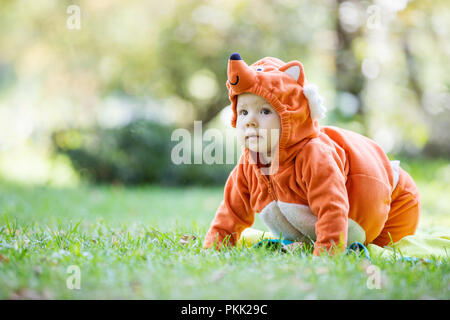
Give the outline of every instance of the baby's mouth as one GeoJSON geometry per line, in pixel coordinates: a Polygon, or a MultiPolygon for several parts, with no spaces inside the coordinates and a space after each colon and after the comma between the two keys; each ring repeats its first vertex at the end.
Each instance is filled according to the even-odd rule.
{"type": "Polygon", "coordinates": [[[256,134],[252,134],[245,137],[246,141],[247,139],[250,140],[261,138],[261,136],[256,134]]]}
{"type": "Polygon", "coordinates": [[[256,139],[261,138],[261,135],[255,130],[250,130],[246,133],[245,137],[246,141],[248,138],[249,140],[252,139],[256,139]]]}

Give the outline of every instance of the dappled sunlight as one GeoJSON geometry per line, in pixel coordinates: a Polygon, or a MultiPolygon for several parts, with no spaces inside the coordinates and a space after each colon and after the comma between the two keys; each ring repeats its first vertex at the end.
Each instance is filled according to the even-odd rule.
{"type": "Polygon", "coordinates": [[[71,186],[76,186],[80,181],[79,175],[71,166],[70,160],[67,156],[61,155],[53,156],[44,150],[31,146],[28,144],[9,149],[8,152],[2,152],[0,155],[0,177],[15,182],[27,185],[44,185],[64,187],[71,186]]]}
{"type": "MultiPolygon", "coordinates": [[[[350,231],[348,214],[353,208],[370,229],[373,223],[369,210],[405,207],[391,192],[389,184],[400,182],[396,165],[390,169],[382,152],[375,147],[362,156],[361,149],[346,143],[358,135],[330,136],[324,126],[333,126],[355,132],[372,140],[413,178],[419,190],[421,205],[417,236],[444,236],[437,245],[446,250],[450,242],[450,67],[450,2],[446,0],[341,0],[280,0],[270,1],[224,0],[152,0],[0,1],[0,228],[0,299],[406,299],[449,299],[450,267],[448,257],[427,255],[430,259],[387,259],[373,255],[364,257],[351,250],[336,256],[313,256],[314,247],[297,240],[289,250],[236,246],[217,251],[203,248],[214,227],[222,237],[239,234],[244,225],[267,232],[267,216],[257,213],[270,199],[277,219],[284,219],[287,225],[301,216],[320,222],[308,225],[317,240],[350,231]],[[286,167],[267,179],[243,157],[237,129],[233,127],[229,88],[241,87],[246,92],[269,96],[280,116],[281,138],[291,142],[276,154],[289,153],[286,167]],[[327,158],[322,144],[309,142],[308,126],[324,129],[315,141],[328,141],[334,157],[327,158]],[[230,62],[245,62],[250,69],[241,68],[229,79],[230,62]],[[365,201],[363,208],[347,201],[353,191],[365,201]],[[351,185],[348,181],[357,176],[374,182],[351,185]],[[370,287],[371,271],[377,271],[378,287],[370,287]],[[258,84],[246,79],[245,73],[255,72],[258,84]],[[283,61],[274,68],[266,61],[272,57],[283,61]],[[70,283],[72,270],[82,278],[70,283]],[[288,88],[275,95],[277,83],[288,88]],[[294,139],[298,133],[308,133],[307,138],[294,139]],[[380,160],[367,171],[372,158],[380,160]],[[289,203],[281,201],[292,193],[289,203]],[[244,167],[235,166],[243,158],[244,167]],[[269,86],[260,86],[264,78],[269,86]]],[[[243,141],[258,141],[266,131],[257,120],[276,112],[264,106],[247,125],[256,127],[243,141]]],[[[403,190],[415,189],[411,181],[403,190]]]]}

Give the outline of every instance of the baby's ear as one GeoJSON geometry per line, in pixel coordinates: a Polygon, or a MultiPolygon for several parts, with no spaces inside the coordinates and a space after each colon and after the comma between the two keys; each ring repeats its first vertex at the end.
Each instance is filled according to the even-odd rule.
{"type": "Polygon", "coordinates": [[[304,69],[302,63],[298,61],[291,61],[279,68],[279,70],[285,73],[295,80],[299,85],[303,87],[305,79],[304,73],[304,69]]]}

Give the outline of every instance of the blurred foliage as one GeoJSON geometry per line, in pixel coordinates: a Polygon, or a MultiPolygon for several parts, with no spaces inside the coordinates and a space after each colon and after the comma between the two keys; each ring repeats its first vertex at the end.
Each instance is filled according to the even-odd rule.
{"type": "MultiPolygon", "coordinates": [[[[230,53],[238,51],[248,64],[266,56],[274,56],[286,61],[299,60],[304,64],[307,80],[317,84],[325,98],[328,114],[321,124],[332,124],[364,134],[378,142],[386,152],[410,156],[427,155],[450,158],[450,75],[448,61],[450,54],[450,3],[445,0],[370,0],[365,1],[339,0],[275,0],[271,1],[243,0],[168,0],[164,1],[74,0],[49,0],[27,1],[1,0],[0,5],[0,123],[0,159],[21,145],[31,144],[44,148],[51,148],[51,134],[73,128],[80,132],[94,128],[120,132],[120,128],[141,119],[179,128],[192,128],[195,119],[223,129],[230,125],[223,112],[229,103],[225,86],[227,62],[230,53]],[[80,9],[80,29],[70,29],[67,24],[72,15],[67,9],[74,4],[80,9]]],[[[114,159],[121,163],[123,150],[114,159]]],[[[164,139],[159,147],[171,143],[164,139]]],[[[158,179],[154,173],[149,179],[158,179]]]]}
{"type": "Polygon", "coordinates": [[[156,183],[162,185],[224,184],[233,165],[218,165],[194,164],[194,155],[191,156],[191,164],[183,164],[175,165],[171,160],[172,149],[179,141],[171,142],[171,136],[174,128],[154,122],[143,120],[137,120],[123,127],[117,128],[93,128],[82,130],[74,129],[62,130],[54,133],[52,138],[56,152],[68,155],[74,167],[81,173],[82,177],[96,183],[133,184],[156,183]]]}

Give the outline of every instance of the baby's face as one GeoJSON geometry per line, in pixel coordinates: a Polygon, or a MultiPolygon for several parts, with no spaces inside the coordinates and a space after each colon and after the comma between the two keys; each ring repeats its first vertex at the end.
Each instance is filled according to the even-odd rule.
{"type": "Polygon", "coordinates": [[[280,117],[270,104],[263,98],[257,95],[250,93],[243,93],[238,96],[237,103],[237,116],[236,127],[238,130],[238,138],[242,145],[255,152],[259,152],[269,156],[271,156],[277,146],[281,132],[281,122],[280,117]]]}

